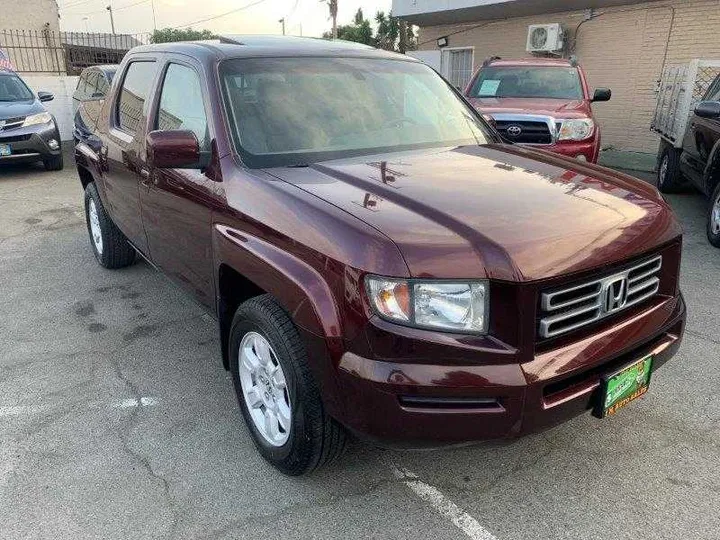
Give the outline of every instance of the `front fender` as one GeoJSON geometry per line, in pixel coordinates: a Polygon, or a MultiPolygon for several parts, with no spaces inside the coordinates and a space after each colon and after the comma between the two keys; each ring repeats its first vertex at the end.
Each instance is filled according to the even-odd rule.
{"type": "MultiPolygon", "coordinates": [[[[344,404],[340,396],[336,365],[343,352],[343,330],[338,306],[328,281],[314,268],[294,255],[272,244],[232,227],[216,224],[213,239],[216,276],[222,264],[228,265],[255,285],[276,298],[289,314],[297,326],[306,345],[311,369],[329,413],[336,418],[343,416],[344,404]]],[[[218,313],[220,313],[220,298],[218,298],[218,313]]]]}

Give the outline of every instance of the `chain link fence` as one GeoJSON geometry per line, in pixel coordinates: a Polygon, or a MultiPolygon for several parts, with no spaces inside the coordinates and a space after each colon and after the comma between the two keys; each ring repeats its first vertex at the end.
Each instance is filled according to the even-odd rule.
{"type": "Polygon", "coordinates": [[[0,49],[3,50],[14,70],[21,73],[53,74],[64,75],[78,75],[85,67],[104,64],[117,64],[132,47],[149,43],[150,34],[120,34],[65,32],[55,32],[47,30],[0,30],[0,49]]]}

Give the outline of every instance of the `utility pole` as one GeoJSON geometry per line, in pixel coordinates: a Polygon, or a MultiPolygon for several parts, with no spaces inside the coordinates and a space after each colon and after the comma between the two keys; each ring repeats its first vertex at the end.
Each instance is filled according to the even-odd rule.
{"type": "Polygon", "coordinates": [[[282,35],[284,36],[286,35],[285,24],[285,18],[281,18],[278,22],[282,24],[282,35]]]}
{"type": "Polygon", "coordinates": [[[114,19],[113,18],[112,6],[110,5],[109,5],[105,8],[108,10],[110,17],[110,19],[112,34],[115,35],[114,19]]]}
{"type": "Polygon", "coordinates": [[[154,0],[151,0],[151,4],[153,19],[153,29],[156,30],[157,30],[156,14],[155,9],[154,0]]]}

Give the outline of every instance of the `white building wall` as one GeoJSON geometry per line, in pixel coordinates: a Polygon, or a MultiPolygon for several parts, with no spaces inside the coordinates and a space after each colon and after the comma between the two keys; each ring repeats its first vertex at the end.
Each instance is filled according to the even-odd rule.
{"type": "Polygon", "coordinates": [[[58,5],[56,0],[0,0],[0,30],[7,30],[12,29],[41,31],[45,28],[48,23],[48,30],[55,32],[59,32],[59,22],[58,5]]]}

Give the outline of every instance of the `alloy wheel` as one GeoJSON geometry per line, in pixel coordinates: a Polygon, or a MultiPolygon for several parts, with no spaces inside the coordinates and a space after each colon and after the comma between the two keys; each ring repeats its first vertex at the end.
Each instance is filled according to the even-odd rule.
{"type": "Polygon", "coordinates": [[[96,204],[91,198],[88,205],[88,213],[91,233],[91,237],[98,255],[102,255],[103,249],[103,243],[101,229],[96,204]]]}
{"type": "Polygon", "coordinates": [[[243,338],[239,346],[238,369],[243,396],[254,425],[265,441],[276,447],[283,446],[288,440],[291,427],[292,409],[285,375],[274,351],[265,337],[256,332],[248,332],[243,338]]]}
{"type": "Polygon", "coordinates": [[[718,194],[713,202],[710,218],[710,227],[712,234],[716,235],[720,235],[720,190],[718,194]]]}

